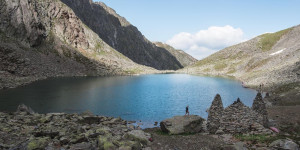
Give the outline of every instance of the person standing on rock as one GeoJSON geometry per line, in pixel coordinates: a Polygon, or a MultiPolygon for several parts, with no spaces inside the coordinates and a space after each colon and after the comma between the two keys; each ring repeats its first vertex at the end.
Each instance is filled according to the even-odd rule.
{"type": "Polygon", "coordinates": [[[190,106],[186,106],[186,111],[185,115],[187,115],[187,113],[189,117],[189,107],[190,106]]]}

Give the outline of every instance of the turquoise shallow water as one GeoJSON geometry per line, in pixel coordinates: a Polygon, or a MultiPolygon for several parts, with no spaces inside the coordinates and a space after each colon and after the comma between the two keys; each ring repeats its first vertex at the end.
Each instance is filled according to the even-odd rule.
{"type": "Polygon", "coordinates": [[[218,93],[221,95],[224,106],[228,106],[239,97],[246,105],[251,106],[256,94],[255,90],[243,88],[239,82],[232,80],[222,78],[197,76],[181,74],[158,74],[156,75],[128,76],[114,77],[90,77],[68,78],[61,78],[49,79],[41,81],[19,88],[0,91],[0,111],[15,111],[18,105],[22,103],[31,107],[37,112],[41,113],[56,112],[68,112],[66,113],[82,112],[88,110],[98,115],[102,115],[120,117],[127,120],[142,121],[145,127],[151,127],[155,121],[159,121],[177,115],[184,115],[186,105],[189,105],[191,114],[199,115],[205,118],[207,117],[206,109],[210,106],[214,96],[218,93]]]}

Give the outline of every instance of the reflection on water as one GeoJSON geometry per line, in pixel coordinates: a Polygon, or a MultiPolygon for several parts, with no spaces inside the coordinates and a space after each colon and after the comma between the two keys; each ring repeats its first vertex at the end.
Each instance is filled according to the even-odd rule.
{"type": "Polygon", "coordinates": [[[256,91],[243,88],[239,82],[222,78],[206,77],[178,74],[160,74],[156,75],[131,76],[113,77],[93,77],[65,78],[49,79],[33,83],[27,86],[14,89],[4,90],[0,91],[0,111],[15,111],[18,105],[22,103],[31,107],[37,112],[41,113],[56,112],[68,112],[66,113],[82,112],[88,110],[95,114],[118,117],[129,120],[142,120],[144,123],[152,125],[155,121],[160,121],[166,118],[176,115],[184,115],[186,105],[189,105],[191,114],[196,114],[206,118],[207,114],[205,111],[210,105],[215,95],[219,93],[222,98],[224,106],[228,106],[239,97],[246,105],[250,106],[255,96],[256,91]]]}

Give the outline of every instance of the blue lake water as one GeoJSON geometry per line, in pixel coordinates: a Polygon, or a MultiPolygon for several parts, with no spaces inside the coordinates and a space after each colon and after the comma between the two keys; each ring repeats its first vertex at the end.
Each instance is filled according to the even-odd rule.
{"type": "Polygon", "coordinates": [[[251,106],[256,94],[255,90],[243,88],[239,82],[232,80],[221,78],[197,76],[182,74],[157,74],[153,75],[130,76],[110,77],[89,77],[67,78],[58,78],[39,81],[24,87],[0,91],[0,111],[15,111],[18,105],[22,103],[29,106],[35,111],[40,113],[59,112],[65,112],[69,113],[82,112],[88,110],[98,115],[120,117],[127,120],[142,121],[145,127],[151,127],[155,121],[159,121],[177,115],[184,115],[186,105],[189,105],[190,113],[198,115],[207,118],[206,109],[210,106],[214,96],[218,93],[221,95],[224,106],[230,105],[239,97],[244,104],[251,106]]]}

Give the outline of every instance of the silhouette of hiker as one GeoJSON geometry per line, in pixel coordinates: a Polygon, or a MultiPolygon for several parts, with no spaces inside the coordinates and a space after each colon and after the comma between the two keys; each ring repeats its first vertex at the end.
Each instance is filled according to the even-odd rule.
{"type": "Polygon", "coordinates": [[[187,115],[187,113],[189,117],[189,107],[190,106],[186,106],[186,111],[185,115],[187,115]]]}

